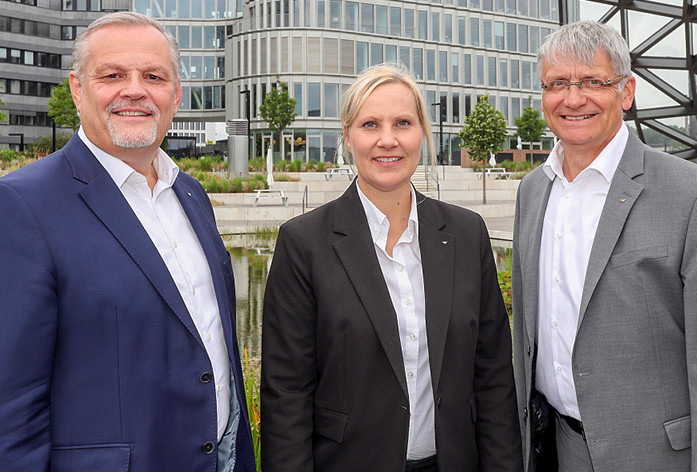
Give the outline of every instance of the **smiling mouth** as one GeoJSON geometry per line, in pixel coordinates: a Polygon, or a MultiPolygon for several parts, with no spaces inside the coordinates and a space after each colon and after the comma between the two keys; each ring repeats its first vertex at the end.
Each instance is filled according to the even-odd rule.
{"type": "Polygon", "coordinates": [[[571,121],[578,121],[590,118],[594,116],[593,114],[586,114],[588,115],[576,116],[570,116],[568,115],[564,116],[564,119],[571,121]]]}
{"type": "Polygon", "coordinates": [[[118,111],[113,113],[119,116],[150,116],[150,114],[145,112],[135,111],[118,111]]]}
{"type": "Polygon", "coordinates": [[[374,159],[377,161],[382,162],[387,162],[387,163],[391,162],[395,162],[400,160],[402,158],[398,157],[379,157],[374,159]]]}

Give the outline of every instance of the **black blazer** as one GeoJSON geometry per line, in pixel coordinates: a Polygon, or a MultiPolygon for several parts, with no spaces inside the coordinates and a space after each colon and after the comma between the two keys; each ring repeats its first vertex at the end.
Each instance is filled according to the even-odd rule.
{"type": "MultiPolygon", "coordinates": [[[[266,472],[313,471],[393,472],[404,471],[409,422],[409,403],[395,312],[378,262],[368,224],[354,182],[340,198],[282,225],[266,287],[263,324],[261,398],[262,469],[266,472]]],[[[434,395],[437,456],[440,471],[522,471],[522,457],[512,372],[510,330],[500,291],[486,227],[480,216],[466,209],[435,201],[417,193],[420,249],[422,255],[429,353],[434,395]]]]}

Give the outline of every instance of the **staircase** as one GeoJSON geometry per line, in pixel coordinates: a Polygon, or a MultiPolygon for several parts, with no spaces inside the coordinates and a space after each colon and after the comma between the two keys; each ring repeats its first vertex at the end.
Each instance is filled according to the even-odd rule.
{"type": "Polygon", "coordinates": [[[437,173],[433,172],[434,171],[429,172],[427,166],[419,165],[413,175],[411,181],[417,191],[431,198],[440,200],[440,193],[438,177],[437,173]]]}

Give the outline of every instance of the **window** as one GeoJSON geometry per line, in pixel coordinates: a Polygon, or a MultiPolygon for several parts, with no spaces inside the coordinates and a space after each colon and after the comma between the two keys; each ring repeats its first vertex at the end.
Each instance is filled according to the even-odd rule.
{"type": "Polygon", "coordinates": [[[193,26],[191,29],[191,49],[203,49],[202,36],[202,27],[198,26],[193,26]]]}
{"type": "Polygon", "coordinates": [[[459,93],[453,93],[452,96],[452,106],[451,104],[452,112],[452,122],[455,123],[459,123],[460,121],[460,116],[459,112],[460,106],[459,93]]]}
{"type": "Polygon", "coordinates": [[[458,17],[458,42],[461,46],[466,44],[465,27],[465,18],[461,17],[458,17]]]}
{"type": "Polygon", "coordinates": [[[516,38],[516,24],[512,23],[506,24],[507,48],[508,51],[517,51],[516,38]]]}
{"type": "Polygon", "coordinates": [[[401,9],[397,7],[389,7],[390,21],[390,34],[393,36],[402,36],[401,25],[401,9]]]}
{"type": "Polygon", "coordinates": [[[487,57],[488,80],[488,86],[496,86],[497,84],[496,76],[497,68],[497,61],[495,57],[487,57]]]}
{"type": "Polygon", "coordinates": [[[528,25],[518,25],[518,49],[520,52],[527,53],[528,51],[528,25]]]}
{"type": "Polygon", "coordinates": [[[362,3],[361,6],[361,32],[374,33],[374,14],[373,5],[362,3]]]}
{"type": "Polygon", "coordinates": [[[499,51],[503,51],[505,47],[504,26],[503,22],[496,21],[494,24],[494,42],[495,48],[499,50],[499,51]]]}
{"type": "Polygon", "coordinates": [[[317,26],[323,29],[326,25],[325,16],[325,0],[317,0],[317,26]]]}
{"type": "Polygon", "coordinates": [[[347,30],[356,31],[358,30],[358,2],[350,2],[346,1],[345,8],[346,13],[345,18],[345,27],[347,30]]]}
{"type": "Polygon", "coordinates": [[[440,17],[439,13],[432,13],[432,38],[430,38],[434,41],[440,41],[440,17]]]}
{"type": "Polygon", "coordinates": [[[508,97],[501,96],[503,97],[499,97],[499,109],[503,114],[505,118],[507,124],[510,123],[510,120],[508,108],[508,97]]]}
{"type": "Polygon", "coordinates": [[[522,81],[522,89],[532,89],[531,74],[531,63],[527,61],[521,61],[522,81]]]}
{"type": "Polygon", "coordinates": [[[338,117],[339,88],[338,84],[325,84],[324,89],[325,93],[324,98],[325,113],[324,114],[325,117],[338,117]]]}
{"type": "Polygon", "coordinates": [[[507,59],[499,59],[499,86],[504,87],[508,87],[508,73],[507,75],[508,67],[508,63],[507,59]]]}
{"type": "Polygon", "coordinates": [[[395,62],[397,59],[397,46],[391,45],[386,45],[385,48],[385,62],[395,62]]]}
{"type": "Polygon", "coordinates": [[[435,50],[426,50],[426,66],[427,70],[426,79],[429,80],[435,80],[435,50]]]}
{"type": "Polygon", "coordinates": [[[383,48],[382,44],[371,43],[370,48],[370,62],[371,66],[373,66],[384,62],[383,57],[383,48]]]}
{"type": "Polygon", "coordinates": [[[439,80],[442,82],[448,82],[448,60],[447,62],[448,54],[446,51],[439,51],[439,80]]]}
{"type": "Polygon", "coordinates": [[[511,59],[510,64],[511,65],[510,72],[510,84],[512,88],[520,88],[519,71],[519,61],[511,59]]]}
{"type": "Polygon", "coordinates": [[[376,33],[381,34],[387,34],[388,28],[388,18],[387,7],[383,6],[375,6],[376,16],[376,33]]]}
{"type": "Polygon", "coordinates": [[[486,48],[492,48],[492,24],[491,20],[483,20],[482,26],[483,40],[483,46],[486,48]]]}
{"type": "Polygon", "coordinates": [[[471,55],[469,54],[464,54],[464,59],[463,63],[464,67],[464,83],[467,84],[472,84],[471,61],[471,55]]]}
{"type": "Polygon", "coordinates": [[[529,31],[529,35],[530,47],[529,51],[532,53],[537,53],[539,48],[539,28],[535,26],[530,26],[529,31]]]}
{"type": "Polygon", "coordinates": [[[368,68],[369,64],[368,43],[366,42],[356,42],[356,72],[360,73],[368,68]]]}
{"type": "Polygon", "coordinates": [[[204,56],[204,79],[215,79],[215,56],[204,56]]]}
{"type": "Polygon", "coordinates": [[[413,74],[417,80],[423,80],[424,76],[423,71],[423,50],[420,48],[413,48],[413,74]]]}
{"type": "Polygon", "coordinates": [[[404,9],[404,36],[410,38],[414,38],[415,29],[414,18],[414,10],[410,9],[404,9]]]}
{"type": "Polygon", "coordinates": [[[341,29],[341,0],[330,0],[330,28],[335,29],[341,29]]]}
{"type": "Polygon", "coordinates": [[[400,47],[399,50],[399,61],[405,65],[408,69],[411,69],[410,64],[410,49],[407,47],[400,47]]]}
{"type": "Polygon", "coordinates": [[[321,83],[308,83],[308,117],[317,117],[321,116],[321,83]]]}
{"type": "Polygon", "coordinates": [[[513,121],[521,115],[520,100],[520,98],[512,98],[511,105],[511,114],[513,118],[513,121]]]}
{"type": "Polygon", "coordinates": [[[452,15],[447,13],[444,17],[445,42],[450,43],[454,42],[453,41],[452,32],[452,15]]]}
{"type": "Polygon", "coordinates": [[[425,11],[418,11],[418,38],[424,40],[428,40],[428,13],[425,11]]]}
{"type": "Polygon", "coordinates": [[[480,55],[476,55],[476,69],[477,85],[484,85],[484,57],[480,55]]]}
{"type": "Polygon", "coordinates": [[[470,43],[472,46],[479,47],[479,18],[470,18],[470,43]]]}

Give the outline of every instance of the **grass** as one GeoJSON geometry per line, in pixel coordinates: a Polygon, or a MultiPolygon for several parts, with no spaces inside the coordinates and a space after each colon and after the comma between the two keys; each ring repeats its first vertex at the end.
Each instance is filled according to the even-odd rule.
{"type": "Polygon", "coordinates": [[[260,451],[260,391],[259,386],[260,366],[259,362],[250,361],[247,348],[245,346],[244,351],[244,368],[246,404],[249,417],[251,432],[257,472],[261,472],[260,451]]]}

